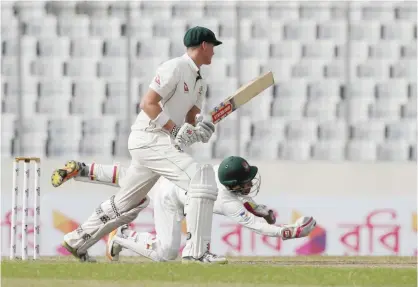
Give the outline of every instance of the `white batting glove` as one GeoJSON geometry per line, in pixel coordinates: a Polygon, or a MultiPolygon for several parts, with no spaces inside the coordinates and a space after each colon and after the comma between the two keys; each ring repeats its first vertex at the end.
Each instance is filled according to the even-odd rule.
{"type": "Polygon", "coordinates": [[[309,235],[315,227],[316,225],[316,221],[312,218],[314,217],[309,217],[303,216],[305,217],[300,217],[294,224],[281,226],[282,228],[280,234],[283,240],[305,237],[309,235]]]}
{"type": "Polygon", "coordinates": [[[196,124],[196,128],[198,129],[198,133],[199,141],[204,142],[202,143],[207,143],[215,131],[215,127],[214,124],[208,121],[201,121],[196,124]]]}
{"type": "Polygon", "coordinates": [[[197,128],[190,124],[186,123],[179,128],[179,129],[176,127],[173,129],[172,134],[174,136],[176,145],[180,145],[189,146],[199,141],[200,133],[197,128]]]}

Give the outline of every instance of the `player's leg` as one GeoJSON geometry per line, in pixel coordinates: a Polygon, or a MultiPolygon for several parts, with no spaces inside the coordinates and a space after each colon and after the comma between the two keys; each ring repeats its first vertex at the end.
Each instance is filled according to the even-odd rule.
{"type": "Polygon", "coordinates": [[[137,164],[133,159],[131,165],[128,169],[125,177],[121,184],[122,188],[117,194],[99,205],[95,212],[89,217],[87,221],[80,225],[80,227],[64,236],[64,241],[63,246],[67,248],[72,254],[81,259],[87,254],[87,249],[93,245],[108,233],[117,228],[134,220],[142,209],[148,205],[149,200],[146,195],[160,177],[148,169],[137,164]],[[115,199],[119,194],[119,200],[115,199]],[[122,201],[129,200],[129,202],[122,201]]]}
{"type": "Polygon", "coordinates": [[[169,181],[161,178],[159,183],[157,183],[157,188],[154,199],[154,218],[156,234],[155,236],[147,232],[138,233],[131,229],[125,227],[111,233],[108,238],[107,251],[107,257],[111,260],[118,260],[118,253],[124,248],[155,261],[168,261],[177,259],[181,242],[181,221],[183,218],[183,207],[173,199],[173,194],[178,187],[177,187],[169,181]]]}
{"type": "Polygon", "coordinates": [[[96,163],[85,164],[84,162],[78,162],[74,160],[69,160],[63,168],[57,169],[52,173],[51,182],[54,187],[57,187],[61,185],[65,182],[72,178],[77,181],[81,181],[85,182],[102,184],[119,187],[119,182],[121,178],[123,178],[126,173],[127,168],[122,166],[118,164],[107,165],[96,163]]]}

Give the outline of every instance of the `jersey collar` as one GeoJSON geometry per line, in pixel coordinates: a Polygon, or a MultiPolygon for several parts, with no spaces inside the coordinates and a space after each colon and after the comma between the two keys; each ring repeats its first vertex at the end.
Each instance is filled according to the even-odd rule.
{"type": "Polygon", "coordinates": [[[187,53],[186,52],[183,56],[184,60],[185,58],[191,68],[196,72],[199,72],[199,68],[197,66],[187,53]]]}

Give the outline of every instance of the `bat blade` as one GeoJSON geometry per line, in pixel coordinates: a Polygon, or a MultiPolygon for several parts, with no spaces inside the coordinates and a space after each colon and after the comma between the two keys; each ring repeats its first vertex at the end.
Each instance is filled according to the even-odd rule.
{"type": "Polygon", "coordinates": [[[219,122],[237,109],[241,106],[245,104],[265,90],[274,84],[274,78],[271,71],[265,74],[258,77],[246,84],[242,86],[232,95],[226,99],[218,105],[212,109],[210,113],[212,122],[215,124],[219,122]]]}

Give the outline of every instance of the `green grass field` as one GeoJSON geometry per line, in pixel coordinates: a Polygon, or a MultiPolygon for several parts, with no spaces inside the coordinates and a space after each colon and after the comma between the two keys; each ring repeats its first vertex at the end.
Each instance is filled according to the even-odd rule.
{"type": "Polygon", "coordinates": [[[71,258],[43,258],[38,261],[30,261],[26,262],[3,260],[1,264],[2,287],[35,287],[39,286],[48,287],[56,286],[61,287],[75,286],[79,287],[160,286],[209,286],[213,287],[222,286],[285,286],[289,287],[302,286],[316,287],[323,286],[417,286],[417,257],[296,257],[262,258],[231,258],[230,264],[222,266],[191,264],[186,265],[179,262],[165,263],[155,263],[141,260],[136,257],[129,258],[125,257],[123,261],[110,263],[101,258],[98,263],[80,263],[71,258]]]}

